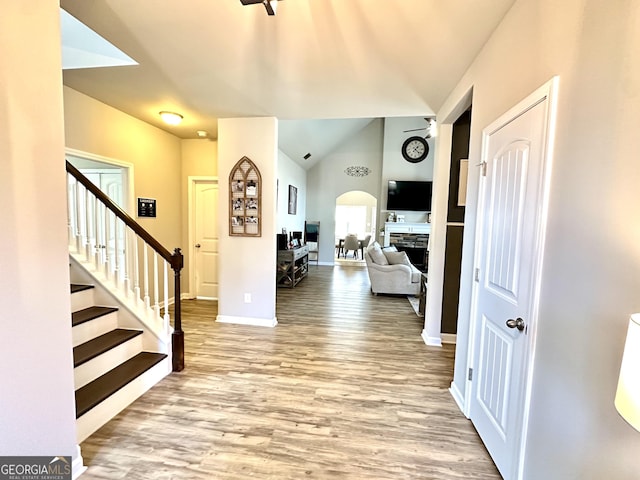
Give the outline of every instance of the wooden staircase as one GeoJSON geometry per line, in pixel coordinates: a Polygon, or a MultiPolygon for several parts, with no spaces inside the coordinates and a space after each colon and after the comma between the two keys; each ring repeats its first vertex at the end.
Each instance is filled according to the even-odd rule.
{"type": "Polygon", "coordinates": [[[78,444],[80,443],[134,401],[171,371],[171,363],[168,354],[144,350],[144,330],[129,327],[124,328],[117,307],[95,305],[93,285],[71,284],[73,352],[74,364],[76,411],[78,444]]]}

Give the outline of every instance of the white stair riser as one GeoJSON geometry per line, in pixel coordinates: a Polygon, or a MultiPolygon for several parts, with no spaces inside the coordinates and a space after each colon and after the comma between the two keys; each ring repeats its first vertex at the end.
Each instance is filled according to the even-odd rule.
{"type": "Polygon", "coordinates": [[[75,389],[77,390],[92,381],[136,355],[142,351],[142,335],[139,335],[119,345],[79,366],[74,369],[75,389]]]}
{"type": "Polygon", "coordinates": [[[83,309],[88,308],[95,305],[94,300],[94,289],[92,288],[76,292],[71,294],[71,311],[76,312],[83,309]]]}
{"type": "Polygon", "coordinates": [[[162,379],[170,373],[171,369],[171,359],[168,357],[156,365],[142,374],[124,387],[93,408],[76,420],[77,442],[80,444],[89,436],[123,410],[162,379]]]}
{"type": "Polygon", "coordinates": [[[107,314],[73,327],[72,329],[73,347],[75,347],[105,333],[117,328],[118,318],[117,311],[107,314]]]}

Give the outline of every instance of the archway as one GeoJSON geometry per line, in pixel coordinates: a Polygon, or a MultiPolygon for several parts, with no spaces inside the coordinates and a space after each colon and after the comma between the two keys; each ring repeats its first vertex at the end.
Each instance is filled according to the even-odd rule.
{"type": "Polygon", "coordinates": [[[363,191],[349,191],[337,197],[335,207],[335,220],[334,235],[336,248],[334,254],[334,261],[341,263],[355,264],[359,264],[363,263],[362,255],[357,258],[344,258],[340,253],[340,244],[347,234],[356,234],[360,240],[365,240],[369,235],[370,241],[374,241],[376,237],[377,205],[377,199],[372,195],[363,191]]]}

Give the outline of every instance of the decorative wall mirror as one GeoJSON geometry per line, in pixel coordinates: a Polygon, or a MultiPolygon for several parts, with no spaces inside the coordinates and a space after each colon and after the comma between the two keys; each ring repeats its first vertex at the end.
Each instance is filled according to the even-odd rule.
{"type": "Polygon", "coordinates": [[[261,192],[262,188],[260,172],[252,161],[246,156],[239,160],[230,172],[229,181],[229,235],[234,236],[261,236],[261,192]]]}

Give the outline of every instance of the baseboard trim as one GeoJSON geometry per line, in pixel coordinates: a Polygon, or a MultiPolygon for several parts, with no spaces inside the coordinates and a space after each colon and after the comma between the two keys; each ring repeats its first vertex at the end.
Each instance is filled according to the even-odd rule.
{"type": "Polygon", "coordinates": [[[451,344],[456,344],[457,336],[456,334],[442,333],[441,335],[442,343],[451,344]]]}
{"type": "Polygon", "coordinates": [[[87,467],[83,463],[83,459],[81,453],[80,445],[76,445],[76,454],[73,458],[72,463],[72,479],[75,480],[87,470],[87,467]]]}
{"type": "Polygon", "coordinates": [[[464,397],[460,391],[457,385],[453,382],[452,381],[449,391],[461,412],[466,416],[464,406],[464,397]]]}
{"type": "Polygon", "coordinates": [[[427,334],[426,330],[422,330],[421,336],[426,345],[431,346],[443,347],[442,346],[442,341],[440,337],[432,337],[428,335],[427,334]]]}
{"type": "Polygon", "coordinates": [[[217,315],[216,322],[223,323],[239,324],[244,325],[267,327],[274,327],[278,324],[276,316],[272,319],[267,319],[251,317],[245,317],[225,315],[217,315]]]}

